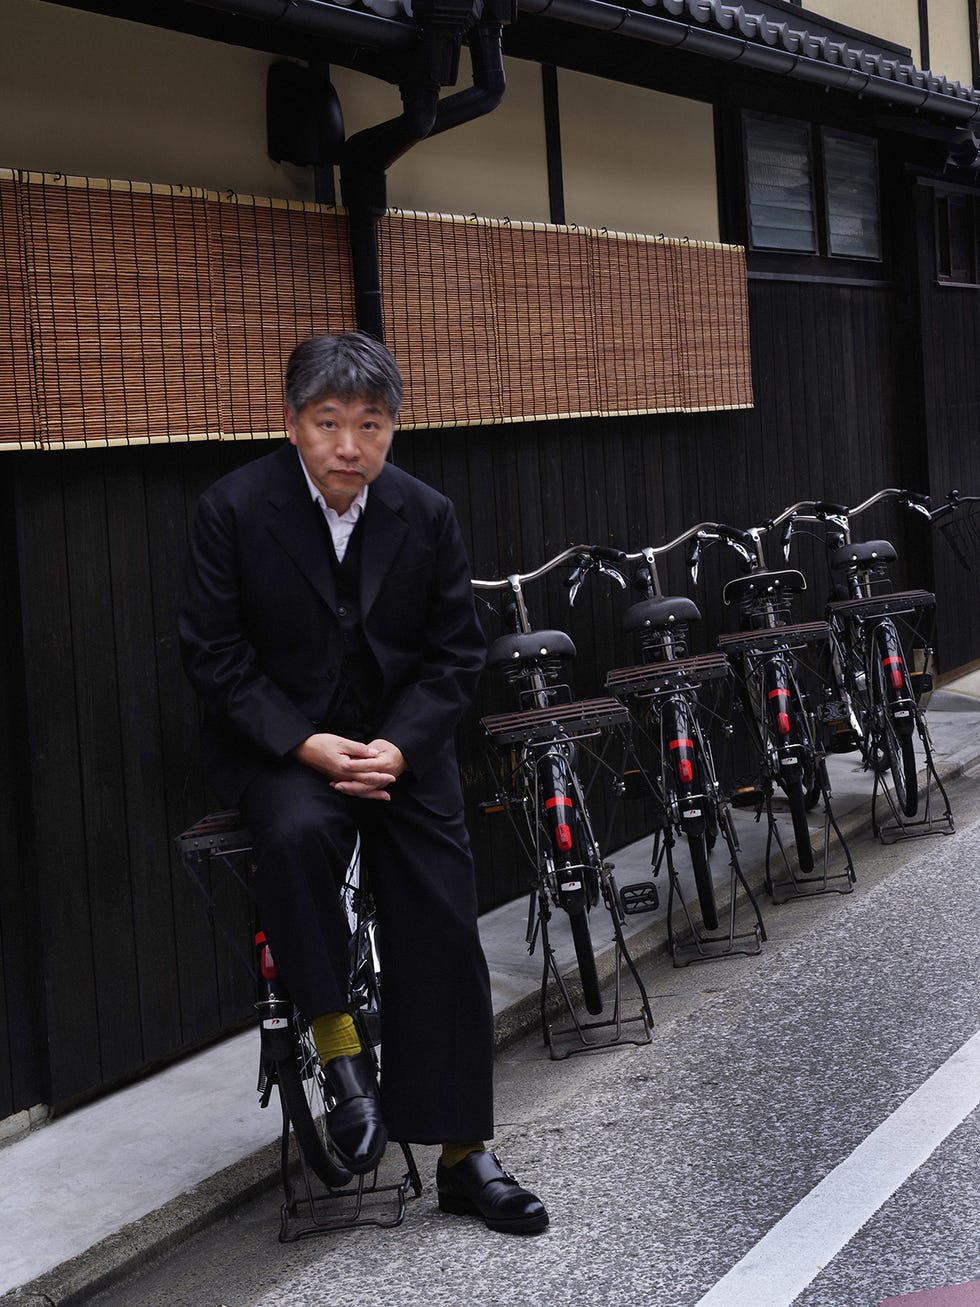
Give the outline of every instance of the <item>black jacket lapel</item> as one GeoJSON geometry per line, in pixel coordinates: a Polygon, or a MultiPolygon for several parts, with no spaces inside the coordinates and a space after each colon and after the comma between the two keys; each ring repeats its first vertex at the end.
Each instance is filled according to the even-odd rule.
{"type": "Polygon", "coordinates": [[[362,614],[366,615],[377,597],[382,583],[402,549],[409,527],[400,514],[402,497],[386,474],[387,465],[370,486],[364,516],[361,575],[361,602],[362,614]]]}
{"type": "Polygon", "coordinates": [[[290,557],[324,602],[336,613],[337,599],[333,571],[327,552],[326,524],[322,520],[322,511],[312,498],[295,448],[288,444],[280,452],[273,469],[268,498],[269,511],[268,530],[290,557]]]}

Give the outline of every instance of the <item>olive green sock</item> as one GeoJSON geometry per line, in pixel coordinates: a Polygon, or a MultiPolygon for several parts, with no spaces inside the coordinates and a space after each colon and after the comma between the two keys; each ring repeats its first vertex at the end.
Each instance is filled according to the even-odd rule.
{"type": "Polygon", "coordinates": [[[322,1063],[326,1064],[332,1059],[342,1056],[353,1056],[361,1052],[362,1046],[351,1015],[347,1013],[328,1013],[311,1020],[310,1027],[314,1042],[322,1063]]]}
{"type": "Polygon", "coordinates": [[[475,1142],[453,1143],[443,1143],[440,1161],[445,1168],[452,1167],[472,1153],[486,1151],[486,1144],[480,1140],[475,1142]]]}

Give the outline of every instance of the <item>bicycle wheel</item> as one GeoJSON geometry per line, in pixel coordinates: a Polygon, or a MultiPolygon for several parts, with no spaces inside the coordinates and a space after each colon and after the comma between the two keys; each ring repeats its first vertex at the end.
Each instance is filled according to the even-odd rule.
{"type": "Polygon", "coordinates": [[[702,833],[686,832],[696,888],[704,927],[710,931],[718,929],[719,920],[708,857],[708,847],[706,833],[702,829],[702,833]]]}
{"type": "Polygon", "coordinates": [[[589,925],[588,913],[584,906],[580,910],[568,913],[576,958],[586,1009],[591,1015],[599,1015],[603,1009],[596,963],[589,925]]]}
{"type": "Polygon", "coordinates": [[[789,804],[796,843],[797,857],[801,872],[809,874],[814,868],[814,857],[807,817],[806,794],[801,780],[783,782],[783,788],[789,804]]]}
{"type": "Polygon", "coordinates": [[[332,1144],[326,1126],[326,1110],[320,1062],[309,1028],[298,1013],[295,1018],[295,1041],[292,1056],[275,1061],[276,1073],[281,1098],[300,1152],[307,1167],[330,1189],[341,1189],[352,1180],[351,1174],[332,1153],[332,1144]]]}
{"type": "MultiPolygon", "coordinates": [[[[885,667],[881,655],[875,658],[875,687],[879,720],[884,753],[887,767],[891,774],[897,801],[904,815],[910,817],[916,816],[918,805],[917,769],[912,731],[912,718],[909,723],[910,728],[907,733],[899,733],[890,707],[885,667]]],[[[912,696],[903,670],[903,682],[902,695],[912,704],[912,696]]]]}

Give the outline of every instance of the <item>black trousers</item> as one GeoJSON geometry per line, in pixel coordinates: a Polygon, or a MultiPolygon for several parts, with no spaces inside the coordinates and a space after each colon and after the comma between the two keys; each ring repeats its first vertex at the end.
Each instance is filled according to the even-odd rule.
{"type": "Polygon", "coordinates": [[[390,1136],[397,1141],[425,1143],[486,1139],[493,1134],[492,1103],[493,1025],[489,977],[478,933],[475,878],[462,812],[449,817],[433,814],[396,782],[390,802],[349,798],[334,791],[325,777],[289,758],[269,766],[251,782],[240,799],[240,808],[253,838],[257,861],[256,896],[261,924],[291,996],[307,1018],[347,1010],[348,926],[337,893],[359,830],[362,872],[368,877],[377,905],[382,999],[382,1109],[390,1136]]]}

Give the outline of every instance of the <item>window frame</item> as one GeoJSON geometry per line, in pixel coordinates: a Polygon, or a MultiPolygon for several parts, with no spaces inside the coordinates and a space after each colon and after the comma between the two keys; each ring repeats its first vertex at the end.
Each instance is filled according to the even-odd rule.
{"type": "Polygon", "coordinates": [[[881,154],[878,139],[871,134],[789,116],[746,109],[741,113],[740,135],[742,155],[744,232],[746,248],[753,260],[773,269],[787,269],[788,262],[795,261],[808,271],[825,271],[828,277],[854,275],[861,279],[880,278],[887,274],[888,255],[882,198],[881,154]],[[813,200],[813,226],[817,248],[812,252],[754,244],[752,236],[752,207],[749,176],[749,120],[758,120],[807,128],[810,147],[811,193],[813,200]],[[878,221],[878,253],[873,255],[830,253],[830,199],[827,182],[825,140],[829,138],[869,142],[873,152],[874,189],[878,221]]]}
{"type": "Polygon", "coordinates": [[[945,186],[932,188],[932,203],[936,282],[941,286],[979,288],[980,284],[980,194],[966,187],[945,186]],[[953,245],[948,218],[950,203],[959,203],[969,208],[970,246],[971,267],[960,269],[953,268],[952,251],[953,245]],[[956,275],[961,272],[967,275],[956,275]]]}

